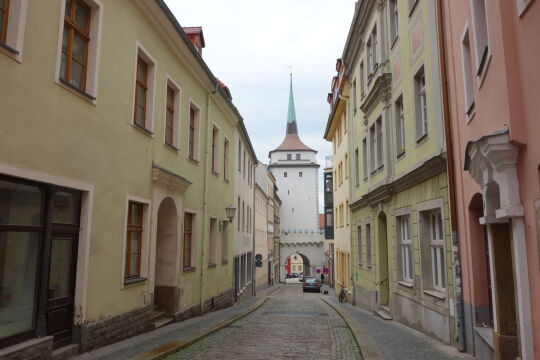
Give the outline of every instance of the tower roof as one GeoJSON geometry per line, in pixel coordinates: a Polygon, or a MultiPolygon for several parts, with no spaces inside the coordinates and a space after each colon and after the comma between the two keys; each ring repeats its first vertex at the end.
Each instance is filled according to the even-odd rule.
{"type": "Polygon", "coordinates": [[[290,88],[288,110],[286,130],[286,134],[284,139],[282,143],[275,149],[270,152],[279,151],[297,151],[301,150],[314,151],[302,142],[298,134],[298,130],[297,125],[292,82],[292,74],[291,72],[290,88]]]}

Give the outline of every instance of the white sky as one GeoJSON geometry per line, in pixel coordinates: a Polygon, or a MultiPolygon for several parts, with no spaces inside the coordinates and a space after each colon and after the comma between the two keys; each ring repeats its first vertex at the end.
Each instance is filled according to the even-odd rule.
{"type": "Polygon", "coordinates": [[[293,66],[293,85],[299,134],[304,143],[319,152],[318,161],[321,166],[319,186],[320,210],[322,210],[322,170],[325,156],[331,155],[331,144],[322,139],[329,113],[329,106],[326,100],[332,78],[335,74],[335,60],[341,56],[354,10],[355,0],[166,0],[167,4],[175,15],[181,26],[202,26],[206,44],[203,54],[204,59],[214,74],[229,87],[235,103],[243,117],[259,161],[268,163],[268,152],[280,144],[285,134],[289,85],[289,65],[293,66]]]}

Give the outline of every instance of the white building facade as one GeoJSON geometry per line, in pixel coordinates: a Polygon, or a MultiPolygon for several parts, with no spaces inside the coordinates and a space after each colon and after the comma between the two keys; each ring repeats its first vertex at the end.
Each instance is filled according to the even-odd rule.
{"type": "Polygon", "coordinates": [[[304,274],[320,276],[322,272],[324,263],[324,237],[319,225],[318,196],[318,173],[319,165],[316,160],[317,151],[310,148],[303,143],[298,135],[292,87],[291,83],[286,135],[281,145],[270,152],[269,168],[275,178],[279,196],[282,202],[280,210],[280,229],[281,233],[280,246],[280,281],[285,282],[285,269],[286,259],[291,255],[297,254],[302,257],[304,265],[304,274]]]}

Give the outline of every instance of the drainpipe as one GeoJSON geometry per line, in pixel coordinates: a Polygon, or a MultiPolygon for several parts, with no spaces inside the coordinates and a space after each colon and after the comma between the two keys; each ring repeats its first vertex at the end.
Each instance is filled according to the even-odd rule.
{"type": "Polygon", "coordinates": [[[252,283],[252,296],[256,296],[256,270],[254,265],[253,267],[255,256],[255,232],[253,231],[255,224],[255,211],[253,208],[255,204],[255,169],[258,164],[253,164],[250,170],[252,174],[252,180],[251,185],[253,190],[252,193],[252,220],[251,224],[252,224],[251,228],[252,234],[252,254],[251,261],[252,283]]]}
{"type": "Polygon", "coordinates": [[[458,235],[457,219],[456,196],[454,169],[454,161],[449,102],[445,40],[444,33],[444,18],[443,14],[444,0],[438,0],[437,5],[439,48],[439,55],[441,66],[443,104],[444,118],[445,139],[447,155],[447,169],[450,201],[451,225],[453,252],[455,283],[456,319],[456,327],[458,335],[458,350],[462,352],[466,351],[464,320],[464,309],[462,287],[462,281],[460,259],[460,247],[458,235]]]}
{"type": "MultiPolygon", "coordinates": [[[[204,315],[204,300],[203,295],[204,291],[205,277],[206,272],[204,264],[205,253],[205,245],[207,242],[209,234],[206,230],[208,227],[208,171],[209,173],[208,165],[209,161],[208,160],[209,155],[208,146],[208,133],[210,126],[210,98],[218,91],[218,84],[216,83],[213,91],[207,93],[206,110],[206,124],[204,140],[204,167],[203,165],[204,172],[203,179],[204,177],[203,204],[203,221],[202,240],[201,245],[202,245],[200,261],[201,270],[200,287],[200,314],[204,315]]],[[[200,123],[199,125],[201,129],[203,127],[199,118],[200,123]]]]}
{"type": "MultiPolygon", "coordinates": [[[[349,115],[349,99],[341,95],[341,91],[337,92],[339,99],[345,101],[346,121],[348,130],[347,133],[347,144],[348,146],[347,151],[349,155],[348,159],[350,161],[346,165],[348,167],[349,181],[349,204],[351,204],[351,194],[353,194],[353,181],[352,183],[353,176],[351,176],[351,168],[349,165],[351,159],[354,155],[352,140],[352,134],[353,132],[352,127],[352,123],[351,119],[349,115]]],[[[351,292],[351,304],[355,304],[354,280],[353,273],[354,268],[353,261],[350,261],[349,267],[350,275],[350,280],[351,288],[349,289],[351,292]]],[[[349,229],[351,229],[351,218],[350,209],[347,209],[349,221],[349,229]]],[[[351,249],[352,247],[352,229],[350,231],[351,249]]],[[[352,253],[350,257],[352,259],[352,253]]],[[[331,256],[334,257],[334,254],[331,256]]]]}

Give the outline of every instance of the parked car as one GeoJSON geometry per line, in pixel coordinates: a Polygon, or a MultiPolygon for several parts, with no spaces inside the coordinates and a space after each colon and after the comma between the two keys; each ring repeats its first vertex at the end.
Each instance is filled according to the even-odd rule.
{"type": "Polygon", "coordinates": [[[315,277],[307,276],[309,277],[305,277],[303,285],[303,292],[312,291],[320,293],[321,291],[321,284],[319,280],[315,277]]]}

